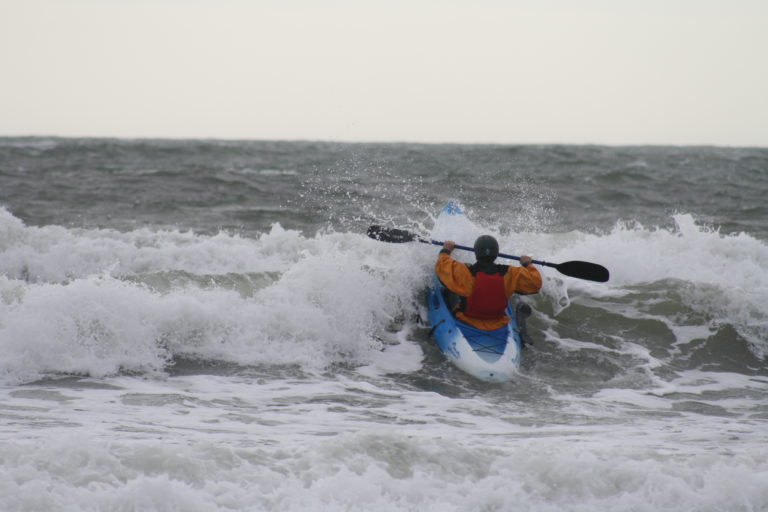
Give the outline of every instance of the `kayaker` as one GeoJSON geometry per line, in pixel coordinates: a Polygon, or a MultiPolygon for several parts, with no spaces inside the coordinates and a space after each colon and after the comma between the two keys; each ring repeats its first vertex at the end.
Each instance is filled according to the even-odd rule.
{"type": "Polygon", "coordinates": [[[472,265],[460,263],[450,257],[455,245],[454,241],[445,241],[435,265],[436,274],[445,287],[462,298],[455,308],[455,318],[479,329],[490,330],[501,328],[509,322],[505,309],[509,297],[514,293],[528,294],[537,293],[542,287],[542,276],[533,264],[530,256],[520,256],[520,266],[499,265],[494,262],[500,252],[497,240],[489,235],[482,235],[475,240],[474,248],[477,261],[472,265]]]}

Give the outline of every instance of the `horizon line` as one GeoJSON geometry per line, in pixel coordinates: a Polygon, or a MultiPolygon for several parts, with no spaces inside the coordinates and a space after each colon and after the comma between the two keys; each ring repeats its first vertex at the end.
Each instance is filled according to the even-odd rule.
{"type": "Polygon", "coordinates": [[[361,140],[323,138],[258,138],[214,136],[149,136],[89,135],[56,135],[52,134],[38,135],[25,134],[10,135],[0,133],[0,138],[7,139],[91,139],[95,140],[156,141],[209,141],[232,142],[274,142],[297,143],[337,144],[352,145],[357,144],[380,145],[426,145],[437,146],[441,145],[466,146],[582,146],[615,147],[702,147],[744,149],[768,149],[768,144],[730,144],[706,142],[696,143],[650,142],[607,143],[603,142],[503,142],[493,141],[477,142],[398,140],[394,139],[386,140],[361,139],[361,140]]]}

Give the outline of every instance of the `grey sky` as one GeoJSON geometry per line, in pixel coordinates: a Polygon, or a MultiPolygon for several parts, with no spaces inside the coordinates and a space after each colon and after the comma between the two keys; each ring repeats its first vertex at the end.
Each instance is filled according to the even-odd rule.
{"type": "Polygon", "coordinates": [[[38,135],[455,142],[768,145],[768,2],[743,0],[545,1],[363,1],[153,0],[0,0],[0,135],[38,135]]]}

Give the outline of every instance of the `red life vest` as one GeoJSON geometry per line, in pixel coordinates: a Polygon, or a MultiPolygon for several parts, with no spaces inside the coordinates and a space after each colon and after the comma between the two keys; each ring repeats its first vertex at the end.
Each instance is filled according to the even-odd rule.
{"type": "Polygon", "coordinates": [[[497,273],[489,274],[477,271],[475,275],[475,281],[472,293],[466,300],[466,306],[464,310],[464,314],[471,317],[485,319],[496,319],[504,316],[507,303],[507,297],[505,291],[503,274],[497,273]]]}

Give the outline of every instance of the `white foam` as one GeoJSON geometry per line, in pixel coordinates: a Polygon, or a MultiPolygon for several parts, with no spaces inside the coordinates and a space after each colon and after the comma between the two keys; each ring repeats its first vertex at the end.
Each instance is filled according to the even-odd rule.
{"type": "Polygon", "coordinates": [[[223,232],[212,236],[199,235],[192,232],[144,229],[123,232],[107,229],[69,229],[58,226],[29,227],[0,207],[0,271],[7,276],[32,282],[59,282],[108,272],[113,275],[128,275],[170,270],[181,270],[199,274],[213,274],[279,271],[294,262],[308,246],[308,241],[297,231],[285,230],[278,225],[255,240],[223,232]]]}
{"type": "MultiPolygon", "coordinates": [[[[158,372],[176,355],[251,364],[294,364],[317,369],[337,361],[375,367],[368,371],[387,371],[401,362],[404,368],[416,369],[422,356],[407,338],[408,312],[415,311],[431,271],[435,248],[420,244],[384,244],[353,233],[319,233],[311,238],[277,225],[254,239],[226,233],[211,235],[143,228],[133,231],[68,229],[56,226],[28,227],[0,208],[0,346],[5,354],[0,363],[0,376],[9,381],[25,381],[52,372],[107,375],[122,371],[158,372]],[[201,286],[202,276],[267,272],[275,275],[244,293],[214,284],[201,286]],[[170,288],[151,288],[142,284],[153,273],[184,271],[201,278],[170,283],[170,288]],[[393,321],[405,337],[387,339],[393,321]],[[400,349],[384,350],[387,344],[403,345],[400,349]]],[[[672,279],[689,283],[685,305],[713,319],[713,323],[730,323],[749,341],[758,355],[766,352],[768,329],[764,304],[768,303],[768,247],[762,242],[744,234],[725,236],[696,224],[690,215],[677,215],[675,230],[619,224],[608,234],[569,233],[565,234],[521,233],[499,238],[504,251],[547,255],[552,262],[579,259],[605,264],[613,275],[607,285],[563,277],[550,267],[540,269],[546,278],[541,300],[551,300],[555,314],[569,306],[573,289],[582,297],[619,297],[634,286],[672,279]]],[[[672,330],[689,336],[695,332],[660,317],[672,330]]],[[[626,310],[622,314],[642,316],[646,313],[626,310]]]]}
{"type": "Polygon", "coordinates": [[[555,511],[632,510],[637,512],[664,510],[762,510],[768,506],[766,448],[752,445],[752,452],[733,443],[727,449],[729,456],[694,448],[685,453],[660,447],[639,437],[621,440],[605,432],[592,436],[502,437],[488,444],[445,433],[438,439],[390,429],[375,429],[329,439],[317,438],[276,448],[237,446],[200,439],[184,443],[113,441],[109,443],[77,434],[35,443],[4,443],[0,479],[0,502],[5,510],[128,510],[171,511],[277,510],[292,511],[404,510],[413,511],[514,510],[555,511]]]}
{"type": "MultiPolygon", "coordinates": [[[[542,269],[545,279],[544,292],[552,299],[556,313],[560,311],[556,304],[568,303],[568,289],[583,290],[586,294],[598,297],[622,296],[627,288],[664,281],[688,283],[683,298],[685,305],[712,319],[713,324],[731,324],[747,339],[758,357],[768,354],[768,276],[768,245],[745,233],[722,235],[716,230],[698,224],[691,214],[678,214],[673,217],[676,228],[646,228],[639,224],[618,223],[610,233],[604,235],[573,233],[563,235],[529,234],[524,237],[529,245],[536,246],[536,252],[549,253],[549,261],[585,260],[602,264],[609,269],[611,277],[607,285],[560,277],[554,269],[542,269]],[[567,289],[562,290],[562,283],[567,283],[567,289]]],[[[674,330],[679,327],[670,323],[670,328],[674,330]]]]}
{"type": "MultiPolygon", "coordinates": [[[[427,275],[426,267],[412,264],[413,246],[385,245],[355,234],[319,234],[310,239],[276,225],[270,231],[253,240],[225,234],[211,236],[143,229],[126,233],[107,230],[68,230],[60,227],[28,228],[6,216],[2,224],[8,232],[2,259],[6,274],[16,274],[17,279],[0,278],[0,345],[5,355],[0,362],[0,374],[6,381],[26,381],[57,372],[103,376],[123,371],[158,372],[175,356],[225,360],[245,364],[297,364],[310,369],[341,361],[370,365],[381,359],[383,365],[391,368],[395,352],[382,356],[383,341],[378,334],[413,305],[427,275]],[[134,278],[144,273],[186,270],[200,275],[233,272],[277,271],[276,281],[244,294],[187,280],[169,289],[152,290],[134,278]],[[23,279],[21,268],[28,268],[31,279],[23,279]]],[[[405,357],[421,359],[416,351],[399,351],[405,357]]]]}

